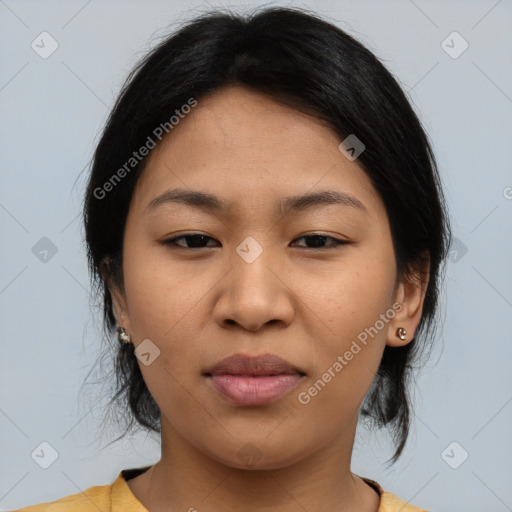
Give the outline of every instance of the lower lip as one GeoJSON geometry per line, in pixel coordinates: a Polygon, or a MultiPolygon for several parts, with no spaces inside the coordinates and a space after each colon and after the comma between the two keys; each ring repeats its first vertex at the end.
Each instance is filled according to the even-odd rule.
{"type": "Polygon", "coordinates": [[[215,390],[236,404],[244,406],[252,406],[269,404],[277,400],[283,396],[297,385],[301,379],[301,376],[297,374],[287,374],[268,376],[252,376],[230,375],[225,374],[221,375],[208,376],[208,379],[215,390]]]}

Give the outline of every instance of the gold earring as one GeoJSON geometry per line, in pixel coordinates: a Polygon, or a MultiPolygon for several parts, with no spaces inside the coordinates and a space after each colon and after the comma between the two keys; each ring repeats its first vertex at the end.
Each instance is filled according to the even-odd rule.
{"type": "Polygon", "coordinates": [[[407,332],[404,328],[400,327],[396,329],[396,336],[400,338],[401,340],[405,340],[406,338],[407,332]]]}
{"type": "Polygon", "coordinates": [[[118,339],[120,343],[125,343],[127,344],[131,342],[131,338],[130,336],[126,331],[124,327],[118,327],[117,330],[118,335],[118,339]]]}

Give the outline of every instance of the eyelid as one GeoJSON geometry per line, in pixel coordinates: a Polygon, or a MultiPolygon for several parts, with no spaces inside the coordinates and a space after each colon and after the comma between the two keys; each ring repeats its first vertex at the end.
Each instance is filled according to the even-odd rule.
{"type": "MultiPolygon", "coordinates": [[[[350,244],[351,242],[343,239],[337,238],[331,235],[321,232],[309,232],[295,238],[292,242],[305,238],[318,236],[319,237],[323,237],[332,241],[331,243],[323,247],[312,247],[302,246],[304,249],[312,251],[323,251],[335,248],[340,245],[350,244]]],[[[198,251],[202,249],[207,249],[215,246],[208,246],[194,248],[192,247],[187,247],[177,244],[175,240],[197,236],[206,238],[210,240],[217,240],[210,236],[200,232],[192,232],[188,233],[185,233],[175,237],[167,239],[162,242],[164,245],[175,246],[187,250],[198,251]]]]}
{"type": "Polygon", "coordinates": [[[204,233],[199,232],[189,232],[191,233],[186,233],[170,238],[163,240],[162,242],[164,245],[175,246],[181,249],[190,250],[194,250],[205,249],[214,246],[208,246],[196,248],[191,248],[176,244],[176,240],[197,236],[201,236],[207,238],[211,240],[215,240],[214,238],[204,233]]]}
{"type": "Polygon", "coordinates": [[[346,245],[350,244],[351,242],[325,233],[319,232],[309,232],[298,237],[293,240],[294,242],[303,238],[315,237],[316,236],[325,238],[330,240],[332,242],[322,247],[313,247],[301,246],[304,250],[312,252],[319,252],[337,249],[339,246],[346,245]]]}

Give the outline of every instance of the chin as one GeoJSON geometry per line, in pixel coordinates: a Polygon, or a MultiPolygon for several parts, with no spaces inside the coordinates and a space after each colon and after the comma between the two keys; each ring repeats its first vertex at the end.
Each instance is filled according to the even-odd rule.
{"type": "Polygon", "coordinates": [[[210,451],[209,456],[228,467],[236,469],[263,471],[286,468],[302,460],[315,451],[316,447],[312,447],[307,451],[304,446],[299,452],[297,449],[300,444],[296,440],[289,436],[290,443],[282,443],[281,440],[273,443],[266,438],[243,441],[235,440],[229,443],[230,446],[222,445],[225,448],[221,453],[216,445],[214,450],[210,451]]]}

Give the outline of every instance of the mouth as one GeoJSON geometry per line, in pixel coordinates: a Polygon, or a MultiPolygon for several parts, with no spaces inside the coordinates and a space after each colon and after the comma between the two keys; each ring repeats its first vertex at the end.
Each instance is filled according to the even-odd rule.
{"type": "Polygon", "coordinates": [[[235,354],[219,362],[203,374],[212,388],[233,404],[244,406],[253,406],[269,404],[278,400],[298,385],[301,380],[306,376],[305,372],[276,356],[269,354],[264,354],[257,357],[240,354],[235,354]]]}

